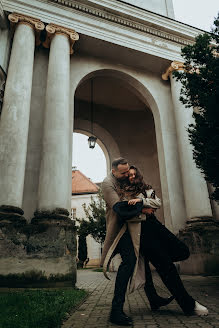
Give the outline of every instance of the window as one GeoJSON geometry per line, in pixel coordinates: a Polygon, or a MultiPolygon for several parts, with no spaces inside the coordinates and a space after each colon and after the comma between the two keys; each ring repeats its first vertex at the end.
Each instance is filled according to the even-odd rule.
{"type": "Polygon", "coordinates": [[[71,219],[74,220],[76,219],[76,208],[71,208],[71,219]]]}

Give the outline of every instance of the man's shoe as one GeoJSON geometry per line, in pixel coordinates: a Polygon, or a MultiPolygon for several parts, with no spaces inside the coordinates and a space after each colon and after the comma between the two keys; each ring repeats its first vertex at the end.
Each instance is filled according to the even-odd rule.
{"type": "Polygon", "coordinates": [[[126,314],[123,310],[122,313],[126,318],[128,320],[132,322],[132,318],[127,315],[126,314]]]}
{"type": "Polygon", "coordinates": [[[199,316],[204,316],[208,315],[208,310],[207,308],[196,301],[195,302],[194,314],[198,315],[199,316]]]}
{"type": "Polygon", "coordinates": [[[112,310],[110,314],[110,319],[109,317],[110,322],[118,325],[125,326],[131,326],[132,324],[132,319],[126,315],[125,314],[123,311],[120,311],[112,310]]]}
{"type": "Polygon", "coordinates": [[[126,318],[126,319],[132,323],[132,318],[128,316],[125,312],[122,311],[122,313],[126,318]]]}
{"type": "Polygon", "coordinates": [[[158,295],[157,294],[152,296],[149,292],[146,291],[146,288],[144,288],[145,292],[150,304],[151,310],[154,311],[158,310],[161,306],[165,306],[169,304],[174,298],[174,296],[173,296],[166,298],[161,297],[158,295]]]}

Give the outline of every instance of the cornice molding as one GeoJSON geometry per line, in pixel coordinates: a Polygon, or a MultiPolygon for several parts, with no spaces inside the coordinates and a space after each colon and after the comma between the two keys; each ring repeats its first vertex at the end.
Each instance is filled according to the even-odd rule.
{"type": "Polygon", "coordinates": [[[193,41],[195,34],[194,29],[198,35],[197,29],[193,28],[189,29],[187,25],[184,30],[184,25],[162,16],[157,15],[148,11],[133,9],[116,0],[65,0],[27,0],[2,0],[4,11],[9,12],[19,12],[27,15],[36,17],[46,24],[52,23],[75,30],[79,34],[97,39],[131,49],[154,56],[172,61],[175,60],[181,61],[181,47],[193,41]],[[96,3],[96,7],[89,4],[96,3]],[[111,10],[109,7],[111,3],[111,10]],[[69,6],[73,5],[76,7],[69,6]],[[57,2],[62,1],[62,3],[57,2]]]}
{"type": "Polygon", "coordinates": [[[88,4],[82,3],[77,2],[79,1],[67,0],[49,0],[49,2],[56,3],[62,6],[72,8],[90,15],[95,16],[104,20],[110,21],[117,24],[125,26],[129,28],[153,35],[170,41],[176,42],[183,45],[188,45],[193,43],[192,41],[182,37],[167,32],[160,29],[155,28],[144,23],[144,24],[127,18],[117,14],[110,13],[105,10],[89,6],[88,4]]]}

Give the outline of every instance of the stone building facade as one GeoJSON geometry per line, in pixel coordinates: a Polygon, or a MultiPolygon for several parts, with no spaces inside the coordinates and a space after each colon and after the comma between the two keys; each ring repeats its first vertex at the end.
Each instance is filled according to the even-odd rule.
{"type": "Polygon", "coordinates": [[[91,135],[90,112],[90,87],[92,79],[94,88],[93,94],[95,106],[93,132],[106,155],[109,171],[111,162],[115,157],[122,156],[139,167],[145,178],[154,188],[163,201],[163,206],[159,216],[168,228],[175,233],[186,231],[181,237],[194,240],[194,248],[191,260],[194,265],[184,265],[184,271],[192,273],[206,272],[206,263],[219,263],[219,257],[215,250],[216,244],[197,246],[195,240],[201,235],[184,229],[196,225],[202,231],[207,228],[211,237],[217,223],[212,218],[212,208],[216,217],[218,210],[215,204],[210,203],[207,185],[194,163],[186,129],[192,121],[192,110],[185,109],[179,100],[181,85],[172,78],[172,71],[181,69],[181,48],[194,42],[194,38],[203,31],[174,20],[172,0],[135,1],[131,0],[0,0],[0,41],[1,89],[2,109],[0,125],[0,211],[3,234],[2,240],[6,237],[6,230],[17,229],[14,222],[25,222],[29,225],[45,224],[51,229],[60,228],[61,244],[68,243],[57,257],[53,252],[35,255],[31,253],[26,254],[25,244],[22,256],[13,261],[13,252],[9,255],[2,253],[0,267],[7,266],[0,274],[21,272],[38,267],[43,269],[46,276],[58,274],[74,274],[75,266],[74,246],[69,246],[67,232],[73,228],[68,219],[71,203],[72,130],[91,135]]]}

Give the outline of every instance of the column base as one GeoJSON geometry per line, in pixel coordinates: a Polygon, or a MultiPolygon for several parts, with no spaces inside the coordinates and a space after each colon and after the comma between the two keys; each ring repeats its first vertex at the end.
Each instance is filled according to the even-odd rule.
{"type": "Polygon", "coordinates": [[[181,230],[178,235],[178,238],[184,242],[188,246],[190,250],[190,256],[187,260],[180,262],[180,273],[187,274],[219,275],[219,221],[216,220],[210,217],[206,217],[202,218],[200,217],[198,218],[193,218],[187,221],[187,224],[184,230],[181,230]]]}
{"type": "Polygon", "coordinates": [[[10,226],[8,225],[0,226],[0,286],[17,287],[34,287],[71,286],[75,286],[76,278],[76,229],[73,222],[68,218],[56,219],[53,217],[42,217],[38,219],[35,217],[30,224],[17,225],[12,222],[10,226]]]}
{"type": "Polygon", "coordinates": [[[45,223],[54,224],[58,224],[58,225],[62,224],[64,225],[69,224],[73,224],[73,222],[69,217],[69,211],[63,208],[57,208],[53,210],[36,210],[34,213],[34,217],[31,222],[34,224],[35,223],[43,222],[45,223]]]}
{"type": "Polygon", "coordinates": [[[26,219],[23,216],[24,212],[21,208],[9,205],[1,205],[0,208],[0,225],[8,223],[8,224],[17,222],[18,223],[26,223],[26,219]]]}

